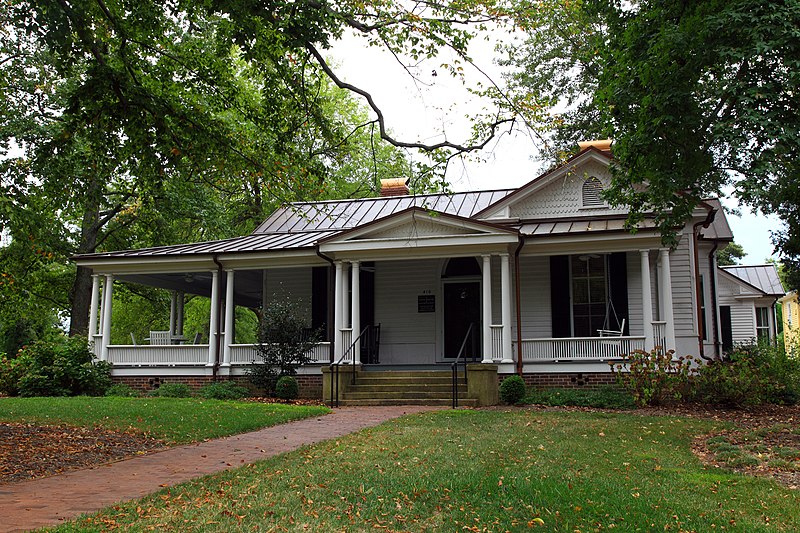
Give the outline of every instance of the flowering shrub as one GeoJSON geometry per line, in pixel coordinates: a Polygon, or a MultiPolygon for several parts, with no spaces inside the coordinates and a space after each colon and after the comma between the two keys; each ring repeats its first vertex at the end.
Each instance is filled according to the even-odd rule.
{"type": "Polygon", "coordinates": [[[625,357],[622,363],[611,363],[611,368],[615,373],[618,384],[627,390],[631,395],[636,403],[641,406],[659,404],[669,399],[679,401],[691,394],[692,377],[697,373],[696,359],[691,356],[674,357],[674,352],[655,349],[649,352],[641,350],[636,350],[625,357]]]}

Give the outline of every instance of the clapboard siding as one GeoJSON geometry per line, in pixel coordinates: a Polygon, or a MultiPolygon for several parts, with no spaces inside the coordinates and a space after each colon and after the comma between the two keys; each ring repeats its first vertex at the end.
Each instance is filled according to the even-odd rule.
{"type": "Polygon", "coordinates": [[[375,263],[375,321],[381,324],[381,362],[391,363],[395,356],[404,355],[403,362],[433,362],[437,338],[437,316],[441,313],[442,301],[440,290],[440,280],[441,260],[428,260],[424,261],[384,261],[375,263]],[[418,313],[417,296],[428,293],[435,295],[436,313],[418,313]]]}
{"type": "Polygon", "coordinates": [[[630,335],[637,336],[643,335],[644,330],[642,312],[642,288],[641,261],[639,252],[628,252],[626,255],[627,262],[628,284],[628,298],[629,314],[628,319],[630,335]]]}
{"type": "Polygon", "coordinates": [[[690,255],[691,236],[687,235],[682,235],[677,247],[670,255],[670,269],[672,285],[673,312],[676,336],[696,336],[694,299],[693,295],[694,287],[692,280],[692,263],[690,255]]]}
{"type": "Polygon", "coordinates": [[[755,319],[755,307],[753,301],[744,301],[735,306],[731,306],[731,318],[733,334],[733,339],[734,343],[749,343],[753,341],[756,336],[755,319]]]}

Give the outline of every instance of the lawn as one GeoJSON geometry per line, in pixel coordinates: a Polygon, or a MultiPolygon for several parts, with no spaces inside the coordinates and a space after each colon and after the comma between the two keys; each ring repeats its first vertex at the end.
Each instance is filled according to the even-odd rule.
{"type": "Polygon", "coordinates": [[[532,528],[555,531],[597,531],[615,528],[621,531],[796,531],[800,522],[799,494],[768,480],[740,475],[722,468],[704,467],[689,449],[693,437],[720,428],[722,423],[705,420],[594,412],[486,411],[455,410],[404,417],[358,433],[240,468],[197,480],[59,527],[56,531],[88,531],[115,528],[168,531],[364,531],[376,529],[395,531],[517,531],[532,528]]]}
{"type": "Polygon", "coordinates": [[[53,398],[0,398],[0,421],[47,425],[61,425],[96,427],[121,431],[132,431],[173,444],[193,442],[244,432],[329,412],[327,408],[320,406],[297,406],[248,402],[210,400],[189,398],[133,398],[111,397],[57,397],[53,398]]]}

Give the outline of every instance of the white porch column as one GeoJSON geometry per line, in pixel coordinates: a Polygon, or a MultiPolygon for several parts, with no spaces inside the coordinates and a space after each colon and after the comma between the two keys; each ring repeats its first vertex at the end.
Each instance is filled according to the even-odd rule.
{"type": "Polygon", "coordinates": [[[183,337],[184,330],[185,308],[185,293],[182,291],[177,291],[177,315],[176,334],[183,337]]]}
{"type": "Polygon", "coordinates": [[[227,270],[225,314],[224,333],[223,361],[221,366],[229,367],[231,359],[231,346],[234,342],[234,317],[235,313],[234,294],[234,270],[227,270]]]}
{"type": "Polygon", "coordinates": [[[90,306],[88,330],[88,339],[90,343],[94,343],[94,335],[97,333],[98,327],[99,293],[100,289],[100,276],[93,274],[92,277],[91,300],[90,306]]]}
{"type": "Polygon", "coordinates": [[[344,351],[341,345],[341,331],[343,322],[342,317],[343,307],[343,266],[341,261],[335,261],[334,306],[334,330],[333,334],[334,350],[334,360],[338,361],[344,351]]]}
{"type": "MultiPolygon", "coordinates": [[[[351,264],[351,272],[352,276],[351,289],[352,296],[351,301],[352,338],[354,342],[360,333],[361,326],[360,323],[360,261],[353,261],[351,264]]],[[[354,344],[352,358],[354,364],[360,364],[360,340],[354,344]]]]}
{"type": "MultiPolygon", "coordinates": [[[[352,326],[351,325],[350,302],[347,300],[350,292],[350,278],[348,274],[349,267],[348,264],[343,262],[342,265],[342,295],[341,306],[342,321],[341,325],[342,329],[346,329],[352,326]]],[[[343,353],[350,346],[343,346],[343,353]]]]}
{"type": "Polygon", "coordinates": [[[665,321],[666,350],[672,350],[676,349],[674,318],[671,277],[670,260],[670,251],[666,247],[659,250],[660,267],[661,265],[660,291],[663,313],[660,318],[665,321]]]}
{"type": "Polygon", "coordinates": [[[172,290],[170,294],[170,326],[169,324],[170,337],[176,334],[177,318],[177,291],[172,290]]]}
{"type": "Polygon", "coordinates": [[[482,363],[493,363],[491,348],[491,322],[492,318],[491,297],[491,257],[488,255],[483,255],[482,280],[482,310],[483,356],[482,363]]]}
{"type": "Polygon", "coordinates": [[[219,318],[219,308],[218,304],[219,298],[219,278],[218,271],[214,270],[212,273],[212,280],[210,309],[209,332],[209,349],[207,366],[215,366],[217,355],[217,333],[219,318]]]}
{"type": "Polygon", "coordinates": [[[509,258],[509,254],[505,253],[500,256],[501,266],[501,296],[502,302],[501,306],[502,312],[502,329],[503,341],[502,348],[503,350],[501,363],[514,363],[513,357],[511,333],[511,275],[509,258]]]}
{"type": "Polygon", "coordinates": [[[653,328],[653,314],[651,284],[651,275],[649,259],[649,250],[640,250],[641,262],[642,294],[642,303],[643,309],[642,313],[643,325],[645,339],[644,343],[646,352],[654,349],[653,328]]]}
{"type": "Polygon", "coordinates": [[[108,347],[111,341],[111,322],[112,304],[113,282],[113,275],[107,274],[105,277],[105,282],[103,292],[103,306],[102,329],[102,343],[100,355],[100,359],[104,361],[108,360],[108,347]]]}

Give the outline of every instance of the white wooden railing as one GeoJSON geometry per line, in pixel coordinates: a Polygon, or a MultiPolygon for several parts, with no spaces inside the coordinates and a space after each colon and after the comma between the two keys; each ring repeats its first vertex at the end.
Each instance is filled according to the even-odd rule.
{"type": "MultiPolygon", "coordinates": [[[[257,345],[253,344],[235,344],[231,346],[231,365],[251,365],[254,361],[257,363],[261,361],[257,352],[257,345]]],[[[322,364],[330,362],[330,342],[319,342],[311,350],[311,359],[310,364],[322,364]]]]}
{"type": "Polygon", "coordinates": [[[624,337],[589,337],[555,338],[522,339],[522,354],[523,362],[584,361],[606,361],[612,359],[618,359],[632,351],[644,349],[645,337],[626,336],[624,337]]]}
{"type": "Polygon", "coordinates": [[[491,357],[494,359],[503,359],[503,325],[490,325],[491,335],[491,357]]]}
{"type": "MultiPolygon", "coordinates": [[[[117,366],[204,366],[208,360],[209,348],[207,344],[189,345],[113,345],[108,347],[109,361],[117,366]]],[[[258,360],[256,345],[250,344],[231,345],[231,365],[249,365],[258,360]]],[[[322,364],[329,361],[330,343],[322,342],[315,345],[312,349],[312,359],[310,364],[322,364]]]]}
{"type": "Polygon", "coordinates": [[[653,333],[653,345],[659,347],[663,348],[666,344],[666,321],[652,321],[653,333]]]}
{"type": "Polygon", "coordinates": [[[189,344],[185,345],[112,345],[108,347],[108,360],[117,366],[174,366],[205,365],[208,359],[209,345],[200,345],[189,344]]]}

